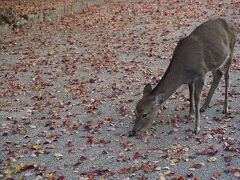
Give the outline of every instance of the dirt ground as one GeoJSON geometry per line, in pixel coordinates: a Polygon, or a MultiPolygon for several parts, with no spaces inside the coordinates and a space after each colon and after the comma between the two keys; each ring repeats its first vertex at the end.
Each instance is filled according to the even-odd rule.
{"type": "MultiPolygon", "coordinates": [[[[171,59],[172,53],[179,39],[186,36],[197,26],[209,19],[221,16],[236,24],[240,22],[240,2],[234,1],[230,4],[223,1],[178,1],[157,0],[145,1],[135,0],[114,2],[100,6],[95,6],[85,12],[65,16],[52,23],[45,23],[40,25],[40,30],[34,28],[28,32],[10,32],[1,36],[2,46],[0,58],[0,179],[81,179],[119,179],[123,180],[134,179],[169,179],[173,180],[194,179],[222,179],[226,180],[239,179],[240,175],[239,157],[240,145],[240,63],[240,37],[238,37],[233,58],[230,75],[229,102],[230,110],[227,115],[222,114],[224,95],[224,81],[222,80],[211,101],[210,108],[201,114],[202,126],[201,133],[197,136],[192,133],[195,123],[187,118],[189,106],[187,85],[184,85],[163,104],[152,128],[140,133],[135,137],[128,137],[133,125],[135,105],[141,96],[144,85],[148,82],[155,86],[165,71],[171,59]]],[[[211,74],[208,75],[202,95],[202,102],[205,98],[212,80],[211,74]]]]}
{"type": "Polygon", "coordinates": [[[57,8],[65,5],[69,5],[74,3],[78,1],[79,0],[1,0],[0,3],[0,7],[3,8],[12,8],[15,13],[16,13],[16,17],[18,18],[21,16],[22,16],[34,13],[57,8]]]}

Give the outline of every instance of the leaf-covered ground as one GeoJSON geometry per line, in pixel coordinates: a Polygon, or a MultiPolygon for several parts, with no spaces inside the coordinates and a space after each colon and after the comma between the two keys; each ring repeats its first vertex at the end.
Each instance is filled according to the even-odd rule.
{"type": "MultiPolygon", "coordinates": [[[[230,105],[230,112],[226,115],[222,114],[224,85],[222,80],[213,98],[210,108],[201,114],[202,122],[201,134],[195,136],[192,132],[195,123],[187,118],[189,104],[187,86],[182,86],[162,107],[153,127],[147,131],[141,133],[136,137],[128,137],[134,117],[133,111],[137,101],[141,96],[144,83],[149,82],[155,85],[162,76],[170,60],[174,48],[178,40],[188,34],[198,25],[210,18],[222,16],[239,25],[239,16],[240,2],[234,1],[230,4],[219,1],[215,2],[211,1],[207,2],[154,0],[147,2],[135,0],[126,2],[122,1],[107,4],[103,6],[96,6],[81,14],[67,15],[53,23],[41,24],[41,30],[34,30],[26,33],[18,32],[1,35],[2,45],[0,60],[0,121],[1,125],[0,160],[0,178],[17,179],[81,179],[170,179],[174,180],[193,179],[239,179],[240,175],[240,132],[240,63],[240,39],[236,42],[235,52],[230,74],[231,84],[229,93],[230,105]]],[[[210,73],[202,96],[204,101],[211,82],[210,73]]]]}
{"type": "Polygon", "coordinates": [[[17,19],[18,18],[21,16],[27,15],[33,13],[41,12],[45,10],[49,10],[66,5],[74,4],[72,3],[79,1],[77,0],[37,0],[12,0],[14,1],[8,0],[1,0],[0,5],[1,8],[12,8],[16,14],[17,19]]]}

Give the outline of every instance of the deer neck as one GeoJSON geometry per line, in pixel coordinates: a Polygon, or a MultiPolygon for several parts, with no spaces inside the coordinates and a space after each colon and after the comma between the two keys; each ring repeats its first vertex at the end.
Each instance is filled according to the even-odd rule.
{"type": "Polygon", "coordinates": [[[164,94],[162,101],[161,99],[161,103],[162,103],[170,97],[183,83],[183,81],[182,74],[177,71],[178,70],[174,71],[169,67],[163,77],[159,82],[155,88],[153,90],[151,94],[155,97],[157,97],[159,95],[164,94]]]}

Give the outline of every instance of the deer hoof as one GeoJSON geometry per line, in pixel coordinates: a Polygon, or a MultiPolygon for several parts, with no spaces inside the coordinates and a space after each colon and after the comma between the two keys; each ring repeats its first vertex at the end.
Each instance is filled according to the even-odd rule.
{"type": "Polygon", "coordinates": [[[189,113],[188,119],[189,118],[191,120],[193,120],[195,116],[195,114],[193,113],[189,113]]]}
{"type": "Polygon", "coordinates": [[[228,112],[228,108],[224,109],[222,112],[223,114],[227,114],[228,112]]]}
{"type": "Polygon", "coordinates": [[[207,108],[204,107],[200,108],[200,110],[201,114],[203,111],[204,113],[206,109],[207,108]]]}
{"type": "Polygon", "coordinates": [[[194,131],[194,132],[196,135],[199,134],[200,130],[200,128],[196,128],[194,131]]]}

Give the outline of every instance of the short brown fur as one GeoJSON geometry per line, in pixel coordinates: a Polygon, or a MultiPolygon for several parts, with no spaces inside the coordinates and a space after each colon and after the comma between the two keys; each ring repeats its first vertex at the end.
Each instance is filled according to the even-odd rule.
{"type": "Polygon", "coordinates": [[[229,75],[229,69],[231,64],[234,46],[237,38],[237,31],[234,26],[222,18],[218,18],[206,22],[197,27],[190,35],[180,40],[175,48],[171,62],[163,77],[154,89],[152,89],[150,84],[146,85],[143,92],[143,96],[136,106],[136,119],[134,122],[133,133],[151,125],[153,120],[157,113],[159,105],[160,105],[166,100],[183,84],[189,84],[190,100],[190,109],[189,113],[191,116],[195,115],[195,134],[199,133],[200,129],[200,111],[205,111],[209,104],[213,94],[218,85],[223,74],[225,78],[225,92],[224,113],[228,113],[228,97],[229,75]],[[201,109],[199,107],[201,93],[206,75],[210,70],[213,75],[213,82],[206,100],[201,109]]]}

